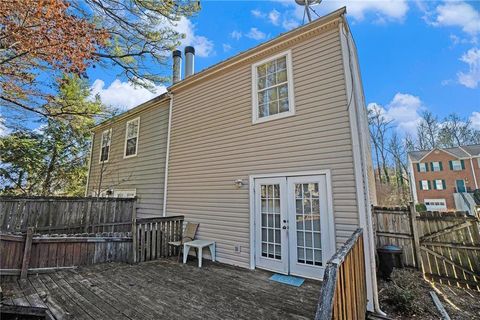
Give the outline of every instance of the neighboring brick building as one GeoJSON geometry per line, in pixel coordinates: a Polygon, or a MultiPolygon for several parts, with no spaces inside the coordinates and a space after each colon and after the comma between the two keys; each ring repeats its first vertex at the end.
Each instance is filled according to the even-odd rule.
{"type": "Polygon", "coordinates": [[[471,145],[452,148],[439,148],[431,150],[410,152],[408,155],[409,160],[410,180],[413,196],[415,203],[424,203],[429,211],[462,210],[460,202],[467,202],[466,196],[470,196],[466,193],[479,189],[480,181],[480,145],[471,145]]]}

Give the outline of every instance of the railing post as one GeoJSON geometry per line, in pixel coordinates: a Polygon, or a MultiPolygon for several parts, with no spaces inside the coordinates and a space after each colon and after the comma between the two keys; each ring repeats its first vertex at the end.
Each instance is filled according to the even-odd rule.
{"type": "Polygon", "coordinates": [[[422,266],[421,254],[420,249],[420,242],[417,227],[417,221],[416,216],[417,216],[414,204],[415,203],[411,202],[409,204],[409,211],[410,225],[412,233],[413,239],[413,245],[415,261],[415,265],[418,270],[424,269],[420,266],[422,266]]]}
{"type": "Polygon", "coordinates": [[[26,279],[28,274],[28,269],[30,261],[31,250],[33,235],[33,228],[28,228],[27,231],[25,243],[24,253],[22,262],[22,266],[20,278],[22,279],[26,279]]]}
{"type": "Polygon", "coordinates": [[[131,231],[132,239],[132,263],[134,263],[138,262],[137,257],[138,252],[137,247],[138,249],[137,240],[137,222],[136,215],[137,217],[136,208],[136,198],[133,203],[132,212],[132,227],[131,231]]]}

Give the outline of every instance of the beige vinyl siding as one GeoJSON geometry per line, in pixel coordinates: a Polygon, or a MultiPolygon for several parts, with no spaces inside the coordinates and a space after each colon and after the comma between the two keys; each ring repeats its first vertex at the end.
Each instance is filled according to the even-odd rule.
{"type": "MultiPolygon", "coordinates": [[[[295,116],[252,125],[252,102],[251,65],[268,57],[263,56],[181,90],[174,92],[169,168],[167,210],[168,215],[183,214],[187,221],[200,223],[198,237],[216,240],[218,261],[244,266],[249,266],[250,242],[249,175],[330,169],[332,174],[336,241],[338,246],[347,239],[359,224],[357,209],[350,126],[338,26],[312,38],[308,38],[292,47],[295,116]],[[239,189],[234,184],[235,179],[242,179],[246,184],[239,189]],[[241,246],[241,253],[235,253],[235,245],[241,246]]],[[[271,51],[271,56],[286,50],[271,51]]]]}
{"type": "Polygon", "coordinates": [[[102,189],[136,189],[137,201],[137,213],[138,217],[161,216],[163,207],[164,178],[168,123],[168,115],[169,101],[156,102],[150,107],[144,109],[108,126],[100,127],[95,133],[94,144],[92,150],[92,162],[90,173],[88,191],[89,195],[98,188],[101,164],[99,164],[99,159],[101,132],[112,127],[112,139],[109,160],[105,165],[104,176],[102,183],[102,189]],[[124,159],[126,122],[139,117],[140,121],[137,156],[124,159]]]}

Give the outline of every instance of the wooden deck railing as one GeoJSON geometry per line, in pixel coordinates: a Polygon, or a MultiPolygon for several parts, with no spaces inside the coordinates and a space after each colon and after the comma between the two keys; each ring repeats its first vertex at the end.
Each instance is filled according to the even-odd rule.
{"type": "Polygon", "coordinates": [[[184,216],[172,216],[170,217],[148,218],[140,219],[136,219],[132,230],[134,242],[134,262],[140,262],[154,260],[159,258],[172,256],[178,253],[175,248],[167,244],[168,242],[181,240],[182,237],[184,216]]]}
{"type": "Polygon", "coordinates": [[[106,262],[131,262],[132,244],[132,239],[129,233],[82,234],[72,235],[45,235],[33,234],[32,228],[25,234],[8,234],[0,233],[0,275],[21,275],[22,279],[26,277],[28,273],[36,273],[49,272],[67,267],[91,265],[106,262]]]}
{"type": "Polygon", "coordinates": [[[360,227],[353,234],[347,242],[341,247],[327,264],[324,276],[322,288],[315,317],[315,320],[339,319],[365,319],[367,301],[365,271],[364,252],[363,231],[360,227]]]}

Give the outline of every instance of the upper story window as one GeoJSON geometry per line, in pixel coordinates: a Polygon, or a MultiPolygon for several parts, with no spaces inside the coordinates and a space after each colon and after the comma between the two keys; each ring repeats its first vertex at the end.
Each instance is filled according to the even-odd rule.
{"type": "Polygon", "coordinates": [[[125,150],[124,156],[125,158],[135,156],[137,155],[138,141],[139,130],[140,118],[136,118],[127,122],[126,127],[125,150]]]}
{"type": "Polygon", "coordinates": [[[440,171],[444,170],[443,169],[442,162],[431,162],[431,170],[435,172],[440,171]]]}
{"type": "Polygon", "coordinates": [[[253,109],[253,123],[257,123],[284,117],[289,116],[294,114],[293,89],[292,70],[291,53],[289,51],[252,65],[252,79],[253,109]]]}
{"type": "Polygon", "coordinates": [[[101,140],[100,157],[99,161],[102,162],[107,162],[109,159],[109,154],[110,150],[111,142],[112,129],[109,129],[102,132],[101,140]]]}
{"type": "Polygon", "coordinates": [[[417,171],[420,172],[427,172],[428,170],[428,163],[417,163],[417,171]]]}
{"type": "Polygon", "coordinates": [[[431,185],[429,180],[420,180],[419,182],[420,190],[430,190],[431,185]]]}
{"type": "Polygon", "coordinates": [[[459,171],[465,169],[464,160],[453,160],[449,162],[450,166],[450,169],[455,171],[459,171]]]}

